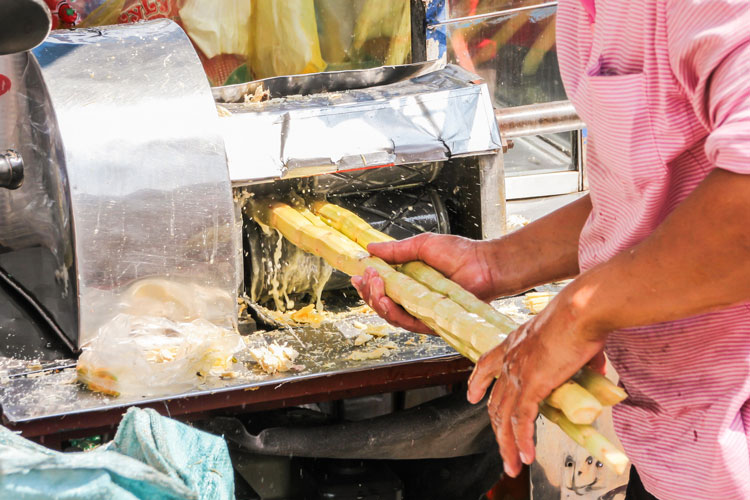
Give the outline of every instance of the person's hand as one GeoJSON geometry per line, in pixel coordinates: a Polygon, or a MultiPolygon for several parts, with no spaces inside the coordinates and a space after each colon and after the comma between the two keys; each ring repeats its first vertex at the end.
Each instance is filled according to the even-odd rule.
{"type": "MultiPolygon", "coordinates": [[[[369,244],[368,251],[373,255],[381,258],[392,265],[415,261],[423,261],[483,300],[495,299],[501,293],[496,274],[498,267],[491,257],[491,243],[472,240],[456,236],[426,233],[405,240],[383,243],[369,244]]],[[[419,333],[433,333],[431,329],[415,318],[385,295],[385,284],[374,269],[368,268],[363,276],[352,277],[352,283],[367,304],[390,323],[395,326],[419,333]]]]}
{"type": "Polygon", "coordinates": [[[602,351],[607,333],[601,328],[588,325],[583,315],[575,310],[573,298],[574,290],[566,288],[538,315],[510,334],[504,342],[481,357],[470,378],[467,396],[470,402],[477,403],[483,398],[490,385],[495,381],[488,404],[491,423],[499,445],[506,473],[514,477],[520,473],[522,464],[531,464],[535,456],[534,437],[535,422],[541,402],[556,388],[566,381],[582,367],[591,361],[592,368],[602,371],[604,360],[602,351]]]}

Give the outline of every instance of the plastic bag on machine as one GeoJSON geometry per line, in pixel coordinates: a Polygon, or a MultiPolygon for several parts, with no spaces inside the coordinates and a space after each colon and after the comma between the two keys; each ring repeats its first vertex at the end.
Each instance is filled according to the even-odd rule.
{"type": "Polygon", "coordinates": [[[182,393],[199,386],[212,377],[232,376],[233,354],[244,346],[243,339],[234,331],[220,327],[201,319],[185,323],[178,323],[161,317],[120,314],[101,328],[97,335],[83,351],[77,363],[78,379],[92,390],[112,395],[157,396],[182,393]]]}
{"type": "Polygon", "coordinates": [[[322,55],[326,62],[338,69],[348,69],[384,65],[395,65],[408,63],[411,58],[411,10],[409,0],[315,0],[315,3],[322,55]]]}
{"type": "Polygon", "coordinates": [[[243,339],[233,328],[234,310],[231,297],[222,291],[191,284],[159,279],[146,279],[134,284],[121,296],[120,313],[100,327],[92,341],[85,345],[77,365],[78,380],[93,390],[113,395],[158,396],[185,392],[201,385],[213,378],[233,376],[234,354],[245,346],[243,339]]]}
{"type": "Polygon", "coordinates": [[[330,65],[339,65],[350,62],[351,48],[353,38],[355,21],[362,4],[362,0],[315,0],[315,4],[322,57],[330,65]]]}

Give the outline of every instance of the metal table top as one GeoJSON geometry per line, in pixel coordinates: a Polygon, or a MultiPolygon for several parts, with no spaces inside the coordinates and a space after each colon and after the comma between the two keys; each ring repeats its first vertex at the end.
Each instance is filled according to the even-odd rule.
{"type": "MultiPolygon", "coordinates": [[[[61,419],[70,421],[72,416],[83,417],[99,412],[117,410],[121,413],[131,405],[162,407],[168,412],[175,401],[211,397],[216,402],[206,405],[213,408],[232,406],[238,401],[236,393],[244,393],[248,402],[263,403],[253,394],[262,388],[278,394],[260,399],[275,400],[285,392],[277,390],[290,384],[300,382],[314,383],[305,393],[317,392],[322,395],[346,386],[338,378],[359,373],[360,378],[369,372],[372,376],[363,378],[359,385],[376,385],[383,380],[383,370],[390,370],[387,380],[406,365],[420,364],[432,362],[454,364],[462,371],[466,371],[468,363],[453,363],[461,358],[438,337],[419,335],[393,328],[386,337],[372,339],[364,345],[355,346],[353,340],[342,333],[352,331],[354,321],[380,323],[381,319],[370,315],[357,314],[324,322],[320,327],[290,327],[269,332],[259,332],[246,337],[247,349],[237,354],[240,368],[235,379],[217,380],[188,392],[161,397],[113,397],[91,392],[76,381],[75,359],[63,359],[42,362],[0,357],[0,402],[4,424],[12,426],[61,419]],[[284,373],[268,374],[261,371],[249,355],[248,348],[274,342],[288,345],[299,352],[295,369],[284,373]],[[397,346],[381,358],[361,361],[352,360],[348,356],[356,350],[367,352],[390,343],[397,346]]],[[[434,365],[421,369],[426,374],[444,371],[444,367],[434,365]]]]}
{"type": "MultiPolygon", "coordinates": [[[[385,392],[460,382],[468,377],[472,365],[437,337],[416,334],[391,327],[386,337],[376,338],[361,346],[355,346],[353,340],[360,323],[385,324],[373,314],[359,313],[331,317],[318,327],[289,327],[273,331],[253,333],[247,339],[248,348],[261,344],[274,342],[292,347],[300,353],[296,361],[298,370],[274,374],[263,373],[251,359],[246,349],[237,356],[243,367],[234,379],[218,380],[188,392],[161,397],[140,398],[126,397],[117,398],[91,392],[75,381],[75,359],[65,359],[41,362],[10,358],[0,358],[0,405],[2,409],[3,424],[28,436],[36,436],[115,425],[128,406],[147,406],[174,417],[194,415],[209,411],[234,408],[250,411],[385,392]],[[360,361],[351,360],[349,356],[354,350],[369,351],[391,342],[396,346],[383,358],[360,361]]],[[[520,322],[528,317],[520,297],[495,302],[496,306],[520,322]]]]}

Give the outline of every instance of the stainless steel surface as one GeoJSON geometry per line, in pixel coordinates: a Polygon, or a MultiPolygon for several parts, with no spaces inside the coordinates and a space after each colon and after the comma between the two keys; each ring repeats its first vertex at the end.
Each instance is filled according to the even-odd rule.
{"type": "Polygon", "coordinates": [[[143,24],[55,32],[29,56],[12,56],[0,59],[0,74],[8,67],[15,89],[0,97],[3,118],[0,127],[0,144],[20,151],[26,161],[26,184],[17,191],[0,190],[0,264],[49,309],[76,348],[94,336],[100,325],[117,314],[122,290],[137,279],[153,276],[191,282],[221,290],[227,295],[225,317],[234,319],[238,253],[233,204],[223,145],[218,130],[216,109],[200,62],[184,32],[174,22],[163,20],[143,24]],[[50,254],[45,264],[38,253],[50,254]]]}
{"type": "Polygon", "coordinates": [[[577,157],[576,150],[571,146],[575,132],[566,132],[558,134],[536,135],[508,139],[512,146],[505,155],[506,167],[506,176],[513,177],[535,174],[563,172],[570,171],[580,171],[576,162],[577,157]]]}
{"type": "Polygon", "coordinates": [[[508,139],[525,136],[558,133],[585,128],[585,124],[577,114],[572,104],[568,101],[559,101],[555,102],[544,103],[497,109],[495,113],[499,127],[504,138],[508,139]]]}
{"type": "Polygon", "coordinates": [[[502,149],[487,86],[470,83],[477,77],[455,66],[448,66],[444,69],[399,83],[359,90],[326,93],[300,98],[277,99],[255,104],[225,104],[232,116],[220,118],[220,125],[226,146],[232,184],[238,186],[279,179],[299,177],[378,166],[440,161],[455,157],[491,154],[502,149]]]}
{"type": "Polygon", "coordinates": [[[528,199],[508,201],[506,206],[507,210],[507,214],[509,218],[515,218],[520,217],[520,220],[532,221],[542,217],[574,201],[587,194],[587,192],[577,192],[574,193],[556,196],[539,197],[528,199]]]}
{"type": "Polygon", "coordinates": [[[482,77],[489,87],[495,106],[501,108],[555,101],[567,99],[561,80],[555,47],[555,32],[556,6],[554,2],[507,9],[508,5],[501,5],[494,9],[489,7],[489,3],[481,2],[475,9],[484,12],[476,17],[464,20],[451,19],[428,28],[433,33],[444,32],[446,39],[446,56],[449,63],[457,64],[469,71],[482,77]]]}
{"type": "Polygon", "coordinates": [[[243,103],[246,95],[252,96],[260,86],[270,93],[270,98],[276,98],[297,95],[307,95],[326,92],[340,92],[390,84],[414,78],[433,71],[441,69],[446,64],[441,60],[434,60],[396,66],[383,66],[374,68],[355,70],[337,71],[276,77],[238,84],[211,88],[216,101],[222,103],[243,103]]]}
{"type": "Polygon", "coordinates": [[[45,308],[58,331],[66,332],[65,342],[74,348],[79,325],[77,272],[74,256],[74,244],[69,187],[63,146],[53,108],[44,82],[40,65],[30,52],[0,57],[0,73],[10,80],[10,89],[0,96],[0,143],[3,148],[11,148],[21,154],[24,160],[24,185],[15,191],[0,189],[0,267],[12,275],[15,282],[25,289],[37,309],[45,308]]]}
{"type": "Polygon", "coordinates": [[[518,7],[536,5],[544,3],[544,0],[484,0],[478,3],[470,2],[463,0],[442,0],[445,2],[448,18],[459,18],[471,15],[499,12],[518,7]]]}
{"type": "Polygon", "coordinates": [[[579,192],[580,174],[578,171],[562,171],[560,172],[551,172],[536,174],[531,173],[526,175],[512,176],[506,177],[505,181],[507,197],[508,200],[527,199],[539,197],[544,197],[560,195],[579,192]]]}
{"type": "Polygon", "coordinates": [[[428,25],[429,28],[433,28],[448,24],[457,23],[468,23],[478,21],[490,17],[494,17],[500,15],[506,16],[525,11],[549,7],[557,7],[558,1],[551,1],[549,2],[531,3],[527,5],[523,5],[515,7],[505,6],[497,6],[496,11],[486,6],[483,7],[484,12],[477,14],[452,17],[440,22],[428,25]]]}
{"type": "Polygon", "coordinates": [[[14,190],[20,188],[23,183],[23,175],[24,167],[22,155],[13,150],[8,150],[4,153],[0,153],[0,188],[4,188],[14,190]]]}
{"type": "Polygon", "coordinates": [[[12,54],[31,50],[42,42],[49,34],[52,24],[51,13],[43,0],[0,0],[0,56],[12,54]]]}
{"type": "Polygon", "coordinates": [[[427,164],[414,164],[396,165],[383,168],[364,169],[345,172],[338,172],[312,177],[312,188],[315,193],[321,195],[342,195],[397,188],[402,189],[429,184],[439,176],[443,162],[432,162],[427,164]]]}
{"type": "Polygon", "coordinates": [[[493,239],[502,236],[506,231],[506,207],[505,198],[506,186],[503,154],[501,152],[491,156],[484,156],[479,159],[480,177],[480,185],[482,232],[482,239],[493,239]]]}
{"type": "Polygon", "coordinates": [[[61,360],[47,364],[49,369],[34,363],[10,359],[0,359],[0,405],[3,411],[3,418],[13,423],[26,422],[54,416],[62,416],[115,408],[123,408],[131,405],[246,389],[270,385],[279,386],[285,383],[330,375],[412,363],[451,359],[459,356],[438,337],[422,336],[394,328],[386,338],[369,342],[356,348],[351,340],[346,339],[358,331],[357,322],[384,324],[383,320],[371,315],[354,314],[326,321],[321,327],[288,327],[283,330],[259,333],[249,337],[247,341],[248,346],[262,346],[272,342],[287,344],[301,353],[296,361],[300,370],[270,375],[257,369],[247,351],[238,353],[237,357],[243,365],[236,378],[228,380],[217,380],[214,385],[201,387],[195,390],[162,398],[114,398],[91,392],[75,382],[74,360],[61,360]],[[394,342],[397,348],[381,359],[355,361],[347,358],[354,351],[370,351],[389,342],[394,342]]]}

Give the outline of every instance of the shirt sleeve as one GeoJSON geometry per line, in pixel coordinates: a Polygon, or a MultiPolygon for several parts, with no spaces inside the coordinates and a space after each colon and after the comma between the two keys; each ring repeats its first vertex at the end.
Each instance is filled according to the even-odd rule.
{"type": "Polygon", "coordinates": [[[739,173],[750,174],[750,0],[668,0],[666,10],[667,32],[670,62],[674,74],[687,95],[696,114],[709,133],[705,146],[706,155],[716,167],[739,173]]]}

